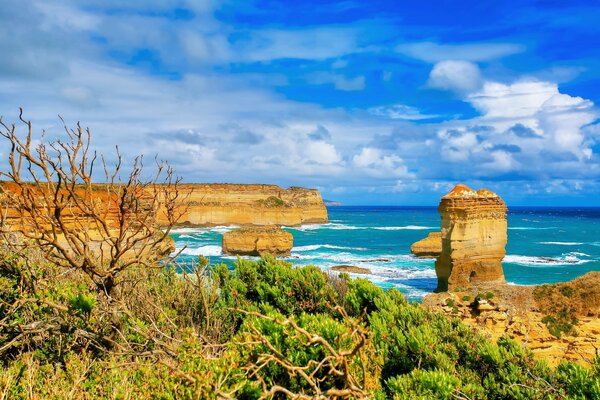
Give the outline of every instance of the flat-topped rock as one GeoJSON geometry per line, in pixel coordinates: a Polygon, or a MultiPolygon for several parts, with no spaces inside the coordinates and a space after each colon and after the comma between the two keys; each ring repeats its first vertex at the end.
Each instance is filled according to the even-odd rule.
{"type": "Polygon", "coordinates": [[[441,216],[441,252],[436,261],[436,272],[438,280],[438,285],[436,291],[444,291],[478,285],[497,285],[504,284],[505,280],[501,263],[504,256],[507,237],[506,205],[498,195],[486,189],[475,191],[464,185],[458,185],[441,199],[438,209],[441,216]]]}
{"type": "Polygon", "coordinates": [[[291,233],[287,232],[276,226],[272,226],[243,227],[223,234],[222,243],[222,249],[224,254],[237,255],[245,255],[258,256],[266,254],[270,254],[276,256],[288,256],[293,246],[293,237],[291,233]]]}
{"type": "Polygon", "coordinates": [[[413,254],[419,258],[437,258],[441,254],[442,248],[441,232],[430,232],[427,237],[416,242],[412,244],[410,249],[413,254]]]}

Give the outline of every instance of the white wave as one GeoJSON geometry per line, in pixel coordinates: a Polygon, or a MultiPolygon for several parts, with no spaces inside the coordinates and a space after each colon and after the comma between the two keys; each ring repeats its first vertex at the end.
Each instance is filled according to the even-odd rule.
{"type": "Polygon", "coordinates": [[[424,226],[412,225],[409,225],[405,226],[401,226],[379,227],[373,227],[372,229],[389,231],[402,230],[421,230],[438,229],[438,227],[424,226]]]}
{"type": "Polygon", "coordinates": [[[204,228],[173,228],[175,229],[171,229],[170,233],[173,234],[180,234],[197,233],[201,232],[204,228]]]}
{"type": "Polygon", "coordinates": [[[563,245],[568,246],[581,245],[584,243],[580,242],[558,242],[551,241],[547,242],[538,242],[539,244],[552,245],[563,245]]]}
{"type": "Polygon", "coordinates": [[[322,229],[335,230],[366,230],[370,229],[379,230],[389,231],[402,230],[423,230],[438,229],[438,227],[426,226],[415,225],[397,226],[377,226],[373,227],[369,226],[358,226],[331,222],[326,224],[312,224],[304,225],[296,227],[285,227],[286,229],[304,231],[309,231],[322,229]]]}
{"type": "Polygon", "coordinates": [[[575,265],[586,263],[594,260],[577,258],[580,256],[588,256],[584,253],[568,253],[558,257],[543,257],[533,256],[511,255],[505,255],[503,262],[533,266],[552,266],[575,265]]]}
{"type": "Polygon", "coordinates": [[[575,256],[591,257],[589,256],[591,255],[581,252],[572,252],[568,253],[568,255],[575,256]]]}
{"type": "Polygon", "coordinates": [[[315,224],[305,224],[307,225],[295,226],[284,226],[283,228],[290,230],[305,231],[317,230],[321,228],[323,225],[315,224]]]}
{"type": "Polygon", "coordinates": [[[329,223],[331,224],[327,224],[324,226],[326,229],[337,230],[357,230],[368,229],[368,227],[362,227],[350,225],[339,223],[329,223]]]}
{"type": "Polygon", "coordinates": [[[221,246],[213,245],[208,245],[195,248],[191,248],[189,247],[184,249],[181,253],[183,255],[198,256],[202,255],[203,256],[218,256],[222,255],[222,250],[221,246]]]}
{"type": "Polygon", "coordinates": [[[171,230],[171,234],[188,234],[201,235],[211,233],[219,233],[221,234],[230,231],[234,229],[239,228],[239,226],[230,225],[232,226],[225,226],[203,227],[194,227],[176,228],[171,230]]]}
{"type": "Polygon", "coordinates": [[[292,249],[292,252],[300,252],[313,251],[322,248],[330,249],[347,250],[364,251],[368,249],[364,248],[357,248],[353,247],[339,246],[327,244],[318,244],[314,245],[298,246],[292,249]]]}

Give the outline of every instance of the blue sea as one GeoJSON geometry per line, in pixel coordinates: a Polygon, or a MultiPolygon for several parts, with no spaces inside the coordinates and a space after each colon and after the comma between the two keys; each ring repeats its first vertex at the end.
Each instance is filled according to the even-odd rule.
{"type": "MultiPolygon", "coordinates": [[[[335,265],[351,265],[370,269],[372,273],[365,277],[383,288],[397,288],[412,300],[418,300],[436,288],[434,260],[414,258],[410,253],[410,244],[423,238],[431,231],[440,231],[440,217],[436,207],[339,206],[328,208],[330,223],[322,225],[306,225],[298,227],[283,227],[294,235],[294,247],[288,260],[295,265],[316,265],[326,271],[335,265]]],[[[537,208],[511,207],[508,214],[508,238],[507,251],[503,264],[506,280],[510,283],[526,285],[567,281],[590,271],[600,271],[600,208],[537,208]]],[[[221,255],[221,238],[223,233],[236,227],[213,227],[209,228],[184,228],[174,230],[172,235],[178,249],[184,249],[178,259],[184,266],[202,255],[207,256],[212,264],[224,262],[232,267],[237,258],[221,255]]]]}

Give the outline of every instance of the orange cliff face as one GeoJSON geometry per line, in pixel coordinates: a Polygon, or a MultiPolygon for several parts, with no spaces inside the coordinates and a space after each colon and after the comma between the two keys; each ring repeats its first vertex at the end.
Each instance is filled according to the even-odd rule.
{"type": "MultiPolygon", "coordinates": [[[[275,185],[239,184],[180,184],[179,189],[179,203],[178,210],[183,214],[176,225],[185,226],[246,225],[281,225],[292,226],[313,223],[328,223],[327,211],[318,190],[293,187],[288,189],[283,189],[275,185]]],[[[20,222],[18,212],[10,203],[3,193],[18,193],[18,187],[12,183],[0,182],[0,202],[2,206],[2,218],[13,227],[20,222]]],[[[106,192],[102,190],[102,185],[98,184],[99,190],[93,192],[94,199],[101,204],[116,204],[116,200],[108,201],[106,192]]],[[[85,219],[84,214],[76,209],[70,209],[70,217],[74,224],[80,225],[85,219]]],[[[116,226],[117,209],[106,208],[106,219],[109,224],[116,226]]],[[[166,226],[168,222],[164,210],[159,209],[155,216],[158,225],[166,226]]]]}
{"type": "Polygon", "coordinates": [[[441,215],[441,227],[442,251],[435,263],[438,280],[438,286],[436,291],[443,291],[483,284],[504,284],[505,280],[501,263],[504,256],[507,237],[506,205],[498,195],[486,189],[481,189],[477,192],[464,185],[457,185],[454,189],[442,198],[438,208],[441,215]]]}
{"type": "MultiPolygon", "coordinates": [[[[294,226],[313,223],[319,224],[328,222],[327,211],[318,190],[293,187],[285,190],[275,185],[241,184],[183,184],[178,187],[181,194],[183,215],[179,220],[178,225],[191,226],[242,225],[279,225],[294,226]]],[[[164,211],[158,214],[158,224],[166,222],[164,211]]]]}

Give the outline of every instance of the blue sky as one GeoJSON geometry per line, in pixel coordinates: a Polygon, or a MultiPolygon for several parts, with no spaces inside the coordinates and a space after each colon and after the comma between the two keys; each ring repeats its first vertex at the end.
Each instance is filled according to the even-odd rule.
{"type": "MultiPolygon", "coordinates": [[[[94,146],[110,158],[117,143],[128,159],[138,154],[169,160],[186,182],[255,182],[318,187],[326,198],[350,204],[381,204],[434,205],[456,182],[497,191],[511,205],[600,205],[600,11],[596,2],[533,1],[505,2],[467,1],[409,2],[387,1],[199,1],[155,0],[136,2],[89,0],[81,1],[5,0],[0,3],[0,54],[0,115],[13,122],[20,106],[48,138],[61,136],[58,113],[70,123],[80,121],[92,129],[94,146]]],[[[6,146],[0,148],[0,168],[5,165],[6,146]]]]}

